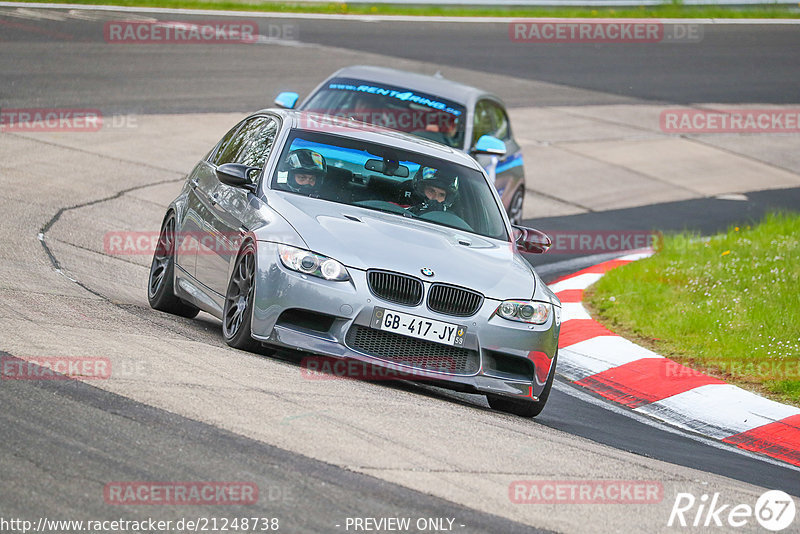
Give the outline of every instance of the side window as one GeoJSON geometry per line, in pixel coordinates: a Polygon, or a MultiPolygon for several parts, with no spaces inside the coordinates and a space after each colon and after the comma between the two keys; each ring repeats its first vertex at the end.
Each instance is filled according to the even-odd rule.
{"type": "MultiPolygon", "coordinates": [[[[236,156],[235,162],[245,164],[252,167],[263,168],[274,144],[275,138],[278,131],[278,125],[277,121],[271,118],[263,117],[258,123],[253,125],[247,133],[248,139],[236,156]]],[[[248,126],[247,124],[243,128],[243,133],[248,126]]]]}
{"type": "Polygon", "coordinates": [[[212,161],[213,165],[221,165],[227,163],[240,163],[259,168],[263,167],[272,148],[278,128],[277,122],[273,118],[260,116],[249,119],[242,123],[234,135],[229,134],[223,139],[217,152],[212,161]]]}
{"type": "Polygon", "coordinates": [[[231,145],[236,137],[236,135],[242,124],[238,124],[227,133],[219,143],[218,148],[212,157],[208,161],[216,166],[226,162],[227,154],[230,150],[231,145]]]}
{"type": "Polygon", "coordinates": [[[509,123],[505,111],[498,105],[494,103],[490,103],[489,106],[493,119],[494,126],[493,129],[493,135],[499,139],[504,140],[509,140],[511,136],[510,135],[509,123]]]}
{"type": "Polygon", "coordinates": [[[490,134],[491,135],[493,131],[493,119],[489,103],[485,99],[477,103],[474,114],[473,137],[473,144],[477,142],[478,139],[484,135],[490,134]]]}

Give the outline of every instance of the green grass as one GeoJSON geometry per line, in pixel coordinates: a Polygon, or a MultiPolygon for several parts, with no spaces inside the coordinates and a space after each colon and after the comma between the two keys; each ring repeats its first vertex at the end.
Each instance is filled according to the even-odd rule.
{"type": "Polygon", "coordinates": [[[612,330],[643,343],[658,352],[691,367],[760,392],[784,402],[800,405],[800,214],[776,213],[768,216],[755,227],[732,227],[725,233],[706,238],[685,234],[666,236],[661,250],[653,257],[626,265],[607,273],[587,294],[587,303],[598,318],[612,330]]]}
{"type": "Polygon", "coordinates": [[[365,4],[350,4],[343,2],[296,3],[288,2],[261,2],[256,0],[52,0],[56,3],[197,9],[252,11],[262,12],[397,15],[438,16],[492,16],[521,18],[525,17],[634,18],[800,18],[800,5],[779,5],[766,3],[762,5],[745,7],[683,6],[678,2],[657,6],[622,8],[541,7],[540,8],[463,6],[440,6],[424,5],[413,6],[385,4],[373,5],[365,4]]]}

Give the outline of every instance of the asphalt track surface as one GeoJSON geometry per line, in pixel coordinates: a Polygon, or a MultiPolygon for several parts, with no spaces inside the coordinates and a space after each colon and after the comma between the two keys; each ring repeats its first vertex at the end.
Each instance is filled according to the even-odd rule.
{"type": "MultiPolygon", "coordinates": [[[[120,507],[111,507],[86,492],[76,492],[82,480],[142,479],[147,480],[245,480],[257,483],[261,498],[256,505],[227,507],[225,517],[278,517],[291,532],[328,532],[345,523],[346,517],[363,515],[367,510],[372,516],[415,515],[421,517],[455,517],[469,525],[471,532],[547,532],[482,513],[369,477],[344,470],[126,399],[75,381],[41,381],[11,383],[0,390],[3,403],[3,450],[29,450],[28,464],[15,455],[3,454],[0,463],[6,481],[25,479],[40,480],[33,487],[5,486],[2,496],[2,510],[4,517],[28,517],[32,509],[46,517],[71,517],[77,510],[99,520],[113,520],[121,517],[120,507]]],[[[175,507],[167,514],[158,514],[161,520],[218,515],[212,506],[175,507]]]]}
{"type": "MultiPolygon", "coordinates": [[[[0,59],[3,79],[0,96],[5,107],[46,103],[50,106],[81,105],[90,94],[95,105],[105,110],[141,113],[203,111],[246,111],[269,105],[278,87],[307,92],[338,63],[335,48],[379,54],[385,65],[397,65],[400,60],[414,60],[438,64],[446,75],[454,68],[470,69],[484,73],[475,83],[501,94],[509,106],[572,105],[648,101],[684,104],[698,102],[784,104],[797,102],[800,72],[796,50],[800,49],[800,33],[796,25],[778,24],[760,27],[745,24],[727,25],[704,25],[702,41],[691,43],[528,44],[511,42],[506,23],[487,24],[414,22],[352,22],[273,18],[257,19],[264,33],[287,24],[291,27],[281,33],[301,43],[319,45],[319,57],[327,61],[296,64],[279,53],[266,53],[262,47],[163,47],[154,54],[144,46],[91,47],[103,41],[103,22],[122,18],[106,12],[97,20],[69,20],[1,18],[5,52],[0,59]],[[574,91],[523,91],[493,78],[491,74],[570,86],[574,91]],[[47,46],[58,41],[60,47],[47,46]]],[[[197,20],[197,16],[181,16],[179,20],[197,20]]]]}
{"type": "MultiPolygon", "coordinates": [[[[567,216],[527,219],[525,224],[548,231],[576,231],[588,228],[613,231],[635,228],[665,232],[691,231],[705,236],[726,230],[730,226],[756,223],[772,210],[796,210],[800,204],[800,188],[789,189],[761,191],[749,193],[746,200],[730,200],[714,198],[707,198],[647,205],[646,206],[595,212],[567,216]]],[[[538,270],[548,281],[576,270],[576,265],[585,265],[595,259],[591,257],[582,262],[579,255],[561,254],[527,256],[536,267],[549,266],[538,270]],[[568,264],[569,259],[576,263],[568,264]]]]}
{"type": "MultiPolygon", "coordinates": [[[[467,25],[427,23],[384,26],[379,34],[367,31],[350,32],[341,24],[309,25],[301,28],[303,39],[325,45],[372,51],[379,54],[423,61],[434,59],[442,64],[476,69],[484,72],[561,84],[623,97],[683,104],[698,102],[742,103],[746,102],[795,103],[800,72],[796,67],[798,60],[786,52],[800,45],[800,33],[793,26],[775,26],[766,31],[752,27],[705,26],[700,43],[628,44],[533,44],[510,41],[506,24],[467,25]],[[742,79],[757,83],[741,83],[742,79]]],[[[527,105],[547,104],[551,96],[527,94],[527,105]]],[[[510,98],[511,106],[519,102],[510,98]]]]}
{"type": "MultiPolygon", "coordinates": [[[[265,49],[254,47],[164,47],[157,50],[106,45],[98,35],[98,20],[6,17],[0,11],[0,103],[4,107],[88,106],[119,113],[177,113],[249,110],[267,105],[278,89],[308,90],[338,64],[348,64],[343,49],[381,55],[390,66],[406,60],[422,60],[478,73],[474,83],[502,93],[511,106],[581,105],[645,101],[669,102],[788,103],[798,102],[800,33],[794,26],[755,27],[746,25],[707,27],[702,43],[642,46],[612,45],[530,47],[509,42],[503,25],[298,21],[300,42],[313,44],[319,56],[299,66],[288,52],[302,49],[295,44],[265,49]],[[497,82],[495,74],[543,82],[542,91],[533,93],[497,82]],[[547,82],[568,85],[572,91],[547,92],[547,82]]],[[[82,382],[4,382],[0,388],[2,401],[0,510],[3,516],[76,515],[100,519],[118,517],[122,510],[108,506],[83,488],[115,480],[183,480],[246,479],[258,482],[264,497],[275,487],[275,495],[244,511],[248,515],[276,515],[299,532],[330,532],[345,516],[381,516],[456,517],[471,532],[526,532],[545,522],[534,514],[523,523],[453,503],[381,478],[345,469],[104,391],[82,382]]],[[[559,381],[543,414],[530,424],[562,433],[591,449],[591,442],[616,448],[624,461],[635,464],[653,459],[680,466],[800,496],[798,471],[723,447],[715,447],[686,434],[636,420],[608,408],[606,403],[559,381]]],[[[708,232],[755,219],[771,207],[799,208],[800,192],[796,189],[748,194],[748,201],[705,199],[528,221],[544,229],[627,228],[645,221],[657,230],[687,229],[708,232]]],[[[486,412],[485,402],[428,386],[402,383],[379,386],[390,396],[433,398],[456,418],[464,407],[486,412]]],[[[170,326],[212,347],[222,343],[213,321],[197,320],[170,326]]],[[[553,264],[571,257],[532,257],[549,279],[579,268],[580,262],[553,264]]],[[[116,305],[150,321],[154,312],[125,304],[123,298],[86,283],[116,305]]],[[[159,511],[161,518],[214,515],[218,510],[194,507],[159,511]]],[[[554,469],[540,476],[558,479],[560,458],[557,449],[548,460],[554,469]]],[[[631,516],[631,531],[643,529],[631,516]]],[[[226,508],[224,516],[238,515],[239,510],[226,508]]],[[[35,237],[38,228],[19,228],[35,237]]]]}

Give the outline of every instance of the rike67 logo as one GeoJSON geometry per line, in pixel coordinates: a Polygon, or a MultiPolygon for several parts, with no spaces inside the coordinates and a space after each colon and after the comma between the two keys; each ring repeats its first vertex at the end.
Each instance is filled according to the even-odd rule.
{"type": "Polygon", "coordinates": [[[796,505],[791,496],[781,490],[770,490],[760,495],[754,506],[742,503],[740,504],[724,503],[718,492],[710,496],[704,493],[699,499],[690,493],[678,493],[666,526],[693,527],[722,527],[726,529],[743,527],[752,524],[753,518],[764,528],[773,532],[782,531],[793,524],[796,513],[796,505]]]}

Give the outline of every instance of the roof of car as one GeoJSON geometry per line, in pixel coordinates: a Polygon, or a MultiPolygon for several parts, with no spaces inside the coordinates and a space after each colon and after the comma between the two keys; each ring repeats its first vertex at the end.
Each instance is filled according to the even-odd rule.
{"type": "Polygon", "coordinates": [[[436,142],[394,130],[354,120],[328,116],[318,113],[276,108],[264,110],[283,116],[294,128],[355,138],[379,144],[387,144],[402,149],[422,153],[456,162],[469,167],[479,169],[480,167],[475,160],[461,151],[436,142]]]}
{"type": "Polygon", "coordinates": [[[330,78],[339,77],[349,77],[367,81],[380,82],[442,97],[457,102],[465,104],[472,102],[483,96],[490,96],[497,97],[486,91],[439,76],[432,76],[384,67],[358,65],[343,68],[333,74],[330,78]]]}

